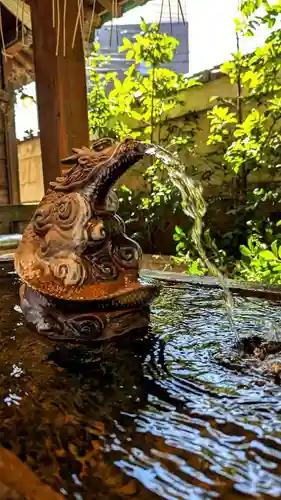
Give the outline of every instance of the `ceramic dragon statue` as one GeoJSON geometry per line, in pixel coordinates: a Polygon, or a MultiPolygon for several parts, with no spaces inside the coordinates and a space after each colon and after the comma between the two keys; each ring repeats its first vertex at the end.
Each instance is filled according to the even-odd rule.
{"type": "Polygon", "coordinates": [[[124,223],[117,213],[119,200],[111,188],[118,178],[129,168],[144,156],[147,146],[131,139],[116,144],[106,138],[93,142],[91,149],[85,148],[73,150],[73,156],[61,161],[72,167],[50,184],[48,191],[41,201],[24,233],[20,244],[15,255],[15,268],[23,284],[20,293],[22,310],[28,323],[32,324],[40,334],[56,340],[64,340],[81,342],[104,339],[124,333],[147,322],[148,314],[148,304],[158,293],[158,288],[151,285],[144,285],[139,282],[138,275],[142,252],[138,244],[126,236],[124,223]]]}

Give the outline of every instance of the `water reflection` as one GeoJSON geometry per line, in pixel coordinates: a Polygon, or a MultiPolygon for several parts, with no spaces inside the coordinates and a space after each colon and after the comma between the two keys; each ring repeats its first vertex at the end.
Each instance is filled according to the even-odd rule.
{"type": "MultiPolygon", "coordinates": [[[[1,399],[0,404],[2,444],[11,449],[43,479],[64,496],[73,499],[113,499],[129,497],[148,500],[160,497],[170,499],[254,498],[279,498],[281,494],[281,417],[280,388],[259,369],[257,361],[244,358],[233,348],[233,340],[219,291],[193,287],[166,288],[152,306],[151,325],[147,332],[136,330],[129,336],[91,348],[85,346],[57,345],[30,332],[22,323],[22,316],[16,307],[18,284],[13,276],[4,273],[0,279],[1,303],[1,399]]],[[[268,325],[263,322],[268,318],[279,329],[281,314],[277,307],[260,299],[236,298],[234,312],[240,336],[251,334],[268,335],[268,325]]]]}

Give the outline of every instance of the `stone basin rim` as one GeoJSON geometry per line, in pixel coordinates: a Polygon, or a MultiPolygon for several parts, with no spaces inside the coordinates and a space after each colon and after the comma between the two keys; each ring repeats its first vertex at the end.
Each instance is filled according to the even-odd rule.
{"type": "MultiPolygon", "coordinates": [[[[217,278],[209,276],[205,276],[189,275],[184,273],[178,272],[163,271],[142,269],[140,272],[140,278],[148,280],[152,279],[169,282],[170,286],[172,282],[179,284],[194,286],[208,287],[214,289],[222,288],[217,278]]],[[[226,285],[231,292],[235,294],[247,296],[254,296],[262,298],[266,298],[269,300],[281,300],[281,285],[267,285],[257,282],[241,282],[226,278],[225,281],[226,285]]]]}

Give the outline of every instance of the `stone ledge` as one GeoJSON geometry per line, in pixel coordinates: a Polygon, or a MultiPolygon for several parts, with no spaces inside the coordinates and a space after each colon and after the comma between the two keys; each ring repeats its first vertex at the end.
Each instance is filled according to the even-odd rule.
{"type": "MultiPolygon", "coordinates": [[[[155,280],[165,282],[169,285],[175,284],[182,285],[199,286],[213,288],[222,288],[217,278],[209,276],[188,275],[183,272],[164,271],[153,269],[150,270],[146,269],[142,269],[140,273],[140,277],[146,280],[155,280]]],[[[226,278],[225,281],[226,286],[232,293],[241,295],[242,296],[250,296],[264,298],[268,300],[281,301],[281,286],[266,285],[261,283],[249,282],[241,282],[226,278]]]]}

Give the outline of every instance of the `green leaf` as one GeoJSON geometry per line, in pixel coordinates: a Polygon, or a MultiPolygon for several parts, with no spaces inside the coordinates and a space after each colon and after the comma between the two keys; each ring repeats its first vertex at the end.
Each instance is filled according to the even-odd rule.
{"type": "Polygon", "coordinates": [[[124,37],[122,41],[123,42],[122,46],[119,47],[119,51],[120,53],[126,50],[127,50],[131,49],[132,45],[132,43],[128,38],[124,37]]]}
{"type": "Polygon", "coordinates": [[[252,255],[252,254],[249,248],[244,245],[241,245],[240,247],[240,251],[242,255],[249,257],[253,256],[252,255]]]}
{"type": "Polygon", "coordinates": [[[272,251],[277,258],[278,258],[278,247],[276,239],[271,245],[271,247],[272,251]]]}
{"type": "Polygon", "coordinates": [[[274,254],[274,253],[269,250],[262,250],[259,255],[264,259],[269,261],[272,260],[277,260],[275,255],[274,254]]]}
{"type": "Polygon", "coordinates": [[[175,228],[175,232],[180,235],[184,235],[184,232],[180,226],[176,225],[175,228]]]}
{"type": "Polygon", "coordinates": [[[179,242],[176,248],[177,252],[179,252],[185,250],[185,243],[181,241],[182,242],[179,242]]]}
{"type": "Polygon", "coordinates": [[[126,55],[126,60],[133,60],[134,56],[134,51],[132,50],[128,50],[127,54],[126,55]]]}
{"type": "Polygon", "coordinates": [[[132,118],[138,121],[142,121],[142,115],[136,111],[131,111],[131,113],[130,113],[132,118]]]}
{"type": "Polygon", "coordinates": [[[274,271],[279,271],[277,272],[281,271],[281,264],[278,264],[274,266],[274,271]]]}
{"type": "Polygon", "coordinates": [[[146,34],[148,31],[148,26],[145,21],[144,18],[141,17],[141,22],[140,27],[141,31],[145,32],[146,34]]]}

